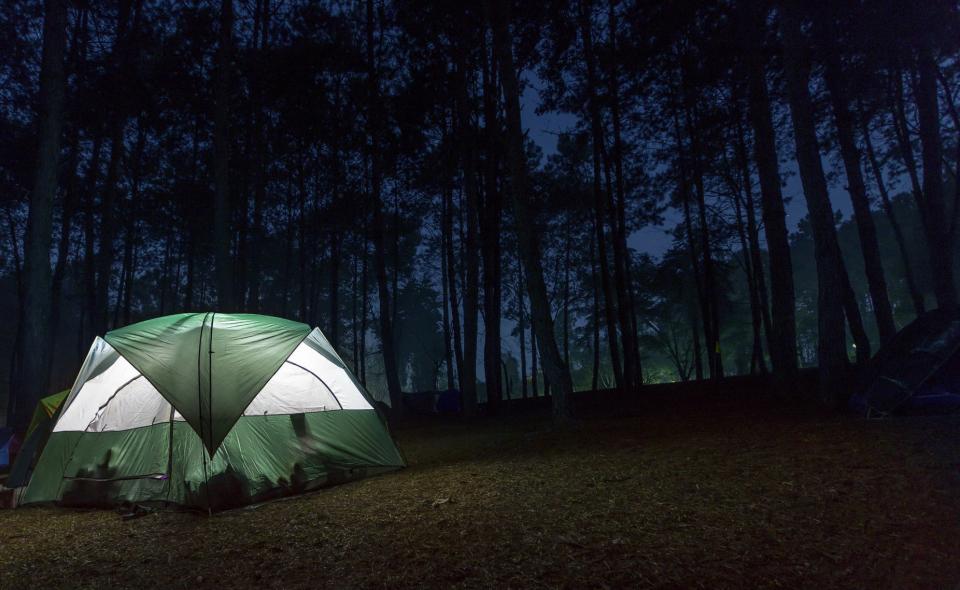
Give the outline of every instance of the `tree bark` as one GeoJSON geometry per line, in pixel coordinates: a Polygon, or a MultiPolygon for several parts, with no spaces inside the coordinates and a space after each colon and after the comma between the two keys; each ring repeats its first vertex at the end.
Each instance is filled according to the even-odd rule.
{"type": "Polygon", "coordinates": [[[516,291],[518,322],[520,362],[520,373],[522,398],[526,399],[528,395],[527,376],[526,343],[526,322],[523,289],[522,270],[518,260],[516,291]]]}
{"type": "Polygon", "coordinates": [[[444,346],[444,358],[446,370],[447,390],[452,392],[455,388],[455,378],[451,338],[452,338],[450,318],[450,306],[448,268],[446,253],[446,243],[448,239],[446,222],[448,198],[446,193],[451,189],[446,184],[441,199],[441,207],[439,225],[441,230],[439,252],[440,262],[442,294],[442,314],[444,346]]]}
{"type": "Polygon", "coordinates": [[[905,102],[903,95],[902,71],[897,70],[892,78],[891,111],[894,132],[901,158],[909,178],[914,198],[921,220],[924,232],[928,232],[928,216],[925,201],[917,167],[916,161],[910,141],[908,124],[906,119],[905,102]]]}
{"type": "MultiPolygon", "coordinates": [[[[81,193],[78,170],[81,150],[80,133],[80,124],[73,124],[68,134],[68,142],[71,148],[68,166],[69,176],[65,183],[60,232],[57,248],[57,257],[52,276],[51,295],[52,306],[51,313],[51,336],[55,341],[59,336],[61,312],[66,303],[62,299],[62,291],[69,256],[73,225],[80,203],[81,193]]],[[[81,79],[85,76],[84,67],[86,55],[86,37],[88,10],[82,8],[75,22],[69,59],[74,75],[81,79]]],[[[101,143],[98,128],[94,142],[94,150],[99,151],[101,143]]],[[[84,332],[82,318],[77,332],[84,332]]]]}
{"type": "MultiPolygon", "coordinates": [[[[247,307],[252,313],[260,310],[262,264],[259,244],[262,244],[264,236],[263,219],[263,208],[266,197],[266,188],[268,173],[268,165],[266,155],[267,139],[265,131],[265,120],[262,103],[263,92],[260,69],[266,67],[261,56],[257,64],[256,74],[251,78],[251,92],[253,112],[254,158],[254,181],[253,204],[251,230],[249,234],[250,245],[249,250],[249,268],[247,286],[247,307]]],[[[270,0],[258,0],[259,16],[258,20],[260,37],[258,49],[259,55],[264,56],[269,46],[270,36],[270,0]]]]}
{"type": "Polygon", "coordinates": [[[735,223],[740,243],[743,267],[747,285],[751,314],[752,340],[750,374],[766,373],[762,343],[762,319],[757,288],[755,282],[755,276],[751,251],[748,241],[743,212],[743,208],[740,203],[741,195],[734,193],[733,198],[735,217],[735,223]]]}
{"type": "Polygon", "coordinates": [[[539,357],[537,349],[537,340],[535,328],[532,324],[530,328],[531,332],[531,396],[534,398],[538,397],[538,367],[539,357]]]}
{"type": "Polygon", "coordinates": [[[942,174],[942,149],[940,133],[940,118],[936,82],[937,66],[930,40],[924,37],[919,48],[918,68],[919,74],[916,97],[923,168],[923,190],[928,218],[928,247],[935,294],[939,308],[954,312],[957,308],[957,298],[953,275],[953,248],[948,233],[942,174]]]}
{"type": "Polygon", "coordinates": [[[914,277],[913,268],[902,230],[893,208],[883,177],[882,170],[876,155],[865,115],[861,109],[861,129],[868,158],[888,221],[890,223],[902,262],[904,275],[911,298],[915,313],[919,316],[925,312],[925,304],[924,297],[917,285],[914,277]]]}
{"type": "Polygon", "coordinates": [[[486,385],[488,413],[497,414],[503,394],[501,364],[501,319],[502,311],[501,282],[501,197],[498,185],[498,155],[501,151],[500,126],[497,110],[497,83],[494,66],[487,57],[486,41],[481,43],[482,52],[484,129],[485,161],[485,189],[482,207],[480,240],[483,265],[484,349],[484,372],[486,385]]]}
{"type": "Polygon", "coordinates": [[[591,391],[597,391],[599,384],[599,378],[601,357],[600,350],[600,325],[601,321],[600,312],[600,302],[598,281],[597,260],[595,233],[591,233],[590,246],[591,276],[592,310],[592,316],[591,320],[593,337],[592,344],[593,367],[592,370],[591,391]]]}
{"type": "Polygon", "coordinates": [[[464,415],[471,416],[476,414],[478,400],[476,375],[480,265],[478,242],[478,212],[477,161],[474,147],[478,140],[470,118],[466,47],[460,47],[457,54],[456,89],[457,135],[460,139],[459,146],[465,207],[464,215],[466,231],[463,243],[464,257],[465,283],[463,295],[463,362],[460,368],[460,381],[464,415]]]}
{"type": "Polygon", "coordinates": [[[495,56],[499,67],[505,105],[507,136],[505,149],[509,171],[509,185],[514,212],[515,231],[525,272],[527,289],[531,304],[531,315],[543,362],[545,376],[553,385],[552,413],[554,422],[560,424],[568,423],[572,418],[572,381],[569,369],[563,361],[556,343],[552,317],[542,270],[539,239],[527,191],[524,140],[521,124],[519,83],[514,63],[510,25],[510,5],[508,0],[493,0],[492,23],[495,56]]]}
{"type": "MultiPolygon", "coordinates": [[[[880,254],[879,243],[861,168],[860,155],[855,139],[854,122],[844,81],[845,75],[840,58],[840,49],[835,42],[837,32],[831,21],[820,23],[821,35],[826,47],[824,77],[830,95],[841,156],[844,163],[864,264],[865,272],[881,343],[887,342],[895,335],[896,331],[880,254]]],[[[830,16],[824,16],[823,21],[829,21],[830,16]]]]}
{"type": "Polygon", "coordinates": [[[216,67],[214,85],[214,207],[213,215],[214,253],[217,300],[218,310],[224,312],[234,311],[232,259],[230,253],[231,240],[230,233],[231,212],[230,201],[230,133],[229,124],[230,102],[230,72],[232,56],[233,22],[233,0],[221,0],[219,28],[219,41],[216,58],[216,67]]]}
{"type": "Polygon", "coordinates": [[[31,195],[24,251],[22,317],[23,324],[18,385],[12,423],[16,430],[21,431],[27,426],[37,401],[48,393],[52,347],[50,327],[51,297],[50,289],[51,279],[50,256],[53,204],[57,189],[57,180],[63,119],[65,86],[64,57],[66,41],[67,7],[65,0],[46,0],[43,30],[43,41],[39,96],[37,169],[31,195]]]}
{"type": "Polygon", "coordinates": [[[791,387],[798,369],[797,358],[796,313],[792,263],[778,161],[776,139],[767,85],[765,60],[762,45],[763,31],[766,12],[757,9],[757,2],[747,4],[747,30],[744,37],[755,40],[746,55],[750,120],[753,128],[753,153],[757,165],[761,199],[761,212],[770,262],[771,327],[768,345],[773,369],[782,383],[791,387]]]}
{"type": "Polygon", "coordinates": [[[781,4],[780,23],[785,46],[784,67],[801,180],[808,208],[813,235],[818,284],[818,357],[821,401],[832,406],[842,401],[843,383],[848,362],[845,344],[844,313],[844,300],[845,272],[837,239],[833,210],[829,198],[817,140],[813,105],[809,90],[809,67],[801,31],[801,11],[794,0],[786,0],[781,4]]]}
{"type": "Polygon", "coordinates": [[[683,106],[687,132],[690,143],[691,170],[694,183],[694,193],[696,197],[700,248],[700,254],[703,260],[703,295],[706,306],[704,314],[706,349],[711,378],[722,378],[724,374],[720,342],[719,292],[715,275],[714,262],[705,199],[704,174],[703,160],[695,98],[694,89],[689,82],[685,63],[681,71],[683,106]]]}
{"type": "MultiPolygon", "coordinates": [[[[738,92],[734,101],[735,138],[734,149],[737,166],[740,171],[740,180],[744,202],[744,215],[746,219],[744,257],[748,261],[749,275],[748,282],[751,298],[752,319],[754,330],[754,357],[762,373],[767,373],[761,329],[766,333],[768,347],[772,338],[771,331],[763,259],[759,241],[759,234],[756,222],[755,205],[749,155],[741,105],[738,92]]],[[[739,203],[737,209],[739,219],[739,203]]]]}
{"type": "Polygon", "coordinates": [[[627,243],[626,194],[623,166],[623,146],[620,104],[620,85],[618,67],[618,57],[616,0],[609,0],[607,17],[610,51],[608,79],[608,97],[613,138],[613,148],[612,159],[614,164],[616,195],[616,235],[614,243],[615,260],[620,278],[617,288],[621,303],[620,308],[620,321],[622,326],[625,355],[630,355],[632,363],[633,388],[639,388],[643,383],[643,374],[638,332],[634,291],[632,280],[630,253],[627,243]]]}
{"type": "MultiPolygon", "coordinates": [[[[687,250],[691,263],[691,271],[695,289],[696,302],[699,307],[699,317],[707,347],[708,370],[713,377],[713,366],[709,349],[709,343],[712,339],[712,323],[710,319],[710,304],[706,296],[692,220],[690,205],[690,192],[678,115],[674,113],[674,125],[677,154],[677,189],[682,208],[687,250]]],[[[695,332],[695,349],[697,353],[697,379],[703,378],[701,349],[699,341],[699,335],[695,332]]]]}
{"type": "Polygon", "coordinates": [[[460,308],[457,285],[457,279],[458,275],[453,240],[453,192],[452,187],[444,194],[446,204],[445,211],[445,225],[447,238],[445,246],[446,250],[445,254],[447,262],[447,273],[449,289],[449,299],[452,325],[454,357],[458,384],[462,395],[463,388],[462,381],[464,358],[462,343],[462,333],[460,315],[460,308]]]}
{"type": "Polygon", "coordinates": [[[622,391],[626,391],[630,369],[626,366],[628,359],[624,358],[622,366],[617,327],[617,304],[611,283],[605,231],[606,203],[601,184],[601,172],[603,141],[603,134],[599,100],[596,94],[597,78],[593,48],[589,5],[587,0],[579,0],[579,23],[583,54],[587,69],[587,108],[590,120],[592,152],[592,186],[594,205],[594,229],[599,253],[601,284],[604,297],[604,310],[611,363],[617,388],[622,391]]]}
{"type": "Polygon", "coordinates": [[[386,228],[383,216],[382,189],[382,167],[380,149],[381,135],[383,131],[380,101],[380,90],[375,53],[374,38],[375,22],[373,0],[366,0],[366,44],[368,75],[368,124],[371,179],[370,185],[372,206],[374,255],[375,274],[379,293],[379,318],[384,365],[392,413],[398,417],[403,415],[403,402],[395,349],[396,344],[391,313],[391,303],[387,277],[385,236],[386,228]]]}
{"type": "MultiPolygon", "coordinates": [[[[369,314],[368,303],[369,299],[368,277],[369,273],[368,268],[368,241],[365,230],[362,246],[361,281],[361,312],[359,341],[358,345],[359,359],[359,375],[361,383],[366,387],[366,337],[369,314]]],[[[366,224],[364,228],[366,231],[366,224]]]]}

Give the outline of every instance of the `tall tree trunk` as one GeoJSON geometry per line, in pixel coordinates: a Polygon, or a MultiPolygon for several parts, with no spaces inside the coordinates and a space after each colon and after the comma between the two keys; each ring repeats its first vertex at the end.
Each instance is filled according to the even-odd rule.
{"type": "Polygon", "coordinates": [[[822,42],[826,43],[824,77],[830,96],[837,132],[838,142],[846,173],[848,188],[854,212],[868,286],[881,343],[887,342],[895,335],[896,331],[880,254],[879,243],[861,168],[860,153],[855,141],[854,122],[844,81],[846,79],[840,57],[840,50],[835,43],[837,32],[829,15],[821,25],[822,42]]]}
{"type": "Polygon", "coordinates": [[[955,152],[954,168],[951,172],[953,178],[954,190],[952,211],[949,217],[949,227],[947,234],[951,244],[955,240],[957,227],[960,222],[960,113],[953,98],[953,93],[941,69],[937,67],[937,77],[943,89],[947,109],[954,126],[954,131],[957,135],[954,146],[955,152]]]}
{"type": "MultiPolygon", "coordinates": [[[[110,155],[104,187],[101,192],[100,213],[100,243],[96,258],[96,295],[94,299],[93,324],[95,332],[99,334],[107,331],[109,320],[109,299],[113,265],[115,257],[114,242],[116,235],[116,224],[114,216],[119,189],[120,168],[125,150],[124,137],[128,114],[123,108],[118,106],[110,115],[109,123],[110,155]]],[[[115,83],[119,84],[127,72],[127,66],[135,59],[128,40],[134,35],[128,34],[131,14],[139,13],[140,0],[120,0],[118,10],[116,37],[110,60],[115,83]]]]}
{"type": "Polygon", "coordinates": [[[600,348],[601,344],[600,333],[600,325],[601,321],[600,312],[600,302],[598,281],[597,258],[595,233],[591,233],[590,240],[591,280],[592,304],[592,316],[591,320],[593,337],[592,346],[593,359],[592,380],[591,391],[597,391],[599,386],[599,380],[601,357],[600,348]]]}
{"type": "Polygon", "coordinates": [[[940,308],[954,312],[957,307],[957,298],[953,275],[953,249],[948,233],[942,174],[942,151],[936,77],[937,66],[930,39],[924,38],[919,49],[918,67],[919,73],[916,96],[923,167],[923,190],[928,218],[928,243],[935,295],[940,308]]]}
{"type": "Polygon", "coordinates": [[[484,127],[485,163],[485,187],[481,218],[481,251],[483,263],[484,351],[484,369],[489,413],[497,414],[502,396],[501,349],[501,329],[500,325],[502,312],[501,293],[501,219],[502,211],[500,191],[498,185],[498,155],[501,151],[500,126],[497,110],[497,82],[494,68],[487,56],[487,49],[484,35],[481,45],[482,54],[484,127]]]}
{"type": "Polygon", "coordinates": [[[899,153],[910,180],[913,195],[925,234],[928,230],[928,216],[918,170],[909,135],[909,129],[906,117],[905,102],[903,95],[903,87],[902,72],[897,70],[891,80],[892,89],[891,96],[891,111],[894,134],[896,139],[899,153]]]}
{"type": "Polygon", "coordinates": [[[352,364],[354,376],[359,374],[359,335],[358,304],[359,280],[359,256],[354,253],[353,258],[351,277],[351,326],[352,364]]]}
{"type": "Polygon", "coordinates": [[[230,227],[231,218],[230,195],[230,132],[229,125],[230,103],[230,73],[232,56],[233,22],[233,0],[221,0],[219,28],[219,41],[216,58],[216,67],[214,85],[214,194],[213,229],[217,303],[219,310],[225,312],[234,311],[233,282],[233,263],[230,253],[231,240],[230,227]]]}
{"type": "Polygon", "coordinates": [[[734,100],[734,128],[736,135],[734,146],[736,165],[740,172],[740,180],[744,202],[744,213],[746,220],[745,235],[746,249],[743,254],[749,262],[750,276],[748,282],[751,298],[752,320],[755,332],[754,339],[755,358],[762,373],[767,373],[765,357],[763,351],[763,339],[760,334],[760,327],[766,333],[768,346],[772,337],[771,333],[763,259],[759,241],[759,232],[757,227],[753,187],[743,114],[738,92],[738,98],[734,100]]]}
{"type": "Polygon", "coordinates": [[[632,375],[628,366],[628,359],[624,358],[622,366],[617,328],[617,305],[611,283],[607,250],[607,241],[604,229],[606,210],[606,201],[601,185],[601,172],[603,141],[602,123],[599,100],[596,94],[597,78],[595,60],[593,50],[589,3],[585,0],[579,0],[579,15],[580,31],[584,60],[587,66],[587,107],[590,120],[592,151],[592,185],[594,205],[594,229],[599,253],[601,282],[604,298],[604,313],[606,322],[609,350],[616,386],[620,391],[625,391],[632,375]]]}
{"type": "Polygon", "coordinates": [[[539,357],[537,349],[537,339],[534,326],[532,324],[530,328],[531,332],[531,396],[535,399],[538,395],[538,361],[539,357]]]}
{"type": "Polygon", "coordinates": [[[50,292],[51,274],[50,261],[53,203],[57,190],[57,178],[63,120],[65,86],[64,59],[66,40],[67,8],[65,0],[46,0],[43,30],[43,42],[39,96],[37,171],[32,188],[24,250],[22,317],[23,324],[18,385],[12,423],[16,430],[21,431],[27,426],[37,401],[48,392],[52,346],[50,327],[51,296],[50,292]]]}
{"type": "Polygon", "coordinates": [[[237,294],[243,302],[244,308],[254,313],[260,310],[261,286],[261,246],[264,240],[263,215],[263,206],[266,196],[267,173],[265,123],[265,117],[263,111],[263,78],[262,74],[266,67],[266,52],[269,45],[270,19],[271,13],[270,0],[256,0],[254,10],[254,30],[251,42],[255,58],[250,78],[250,82],[253,153],[253,198],[252,217],[245,247],[246,251],[247,267],[245,288],[237,294]]]}
{"type": "Polygon", "coordinates": [[[569,369],[563,361],[556,343],[552,318],[541,263],[539,238],[527,192],[524,139],[521,123],[519,86],[514,62],[510,24],[510,3],[506,0],[493,0],[492,21],[494,50],[499,69],[505,105],[507,134],[505,150],[508,165],[516,235],[526,277],[526,285],[530,300],[532,321],[543,359],[545,375],[553,385],[552,409],[554,422],[562,424],[570,421],[572,417],[571,397],[573,387],[569,369]]]}
{"type": "Polygon", "coordinates": [[[694,363],[695,377],[697,381],[704,380],[704,375],[703,364],[700,337],[700,333],[698,329],[699,318],[697,316],[697,306],[691,302],[689,309],[689,318],[692,337],[692,345],[694,357],[694,363]]]}
{"type": "Polygon", "coordinates": [[[515,287],[517,303],[519,342],[520,362],[520,374],[522,398],[526,399],[528,395],[527,376],[526,343],[526,322],[523,289],[522,268],[518,262],[517,269],[517,282],[515,287]]]}
{"type": "MultiPolygon", "coordinates": [[[[57,341],[59,334],[61,311],[65,304],[62,300],[62,292],[70,251],[73,224],[80,203],[81,193],[79,177],[79,166],[81,146],[80,139],[80,124],[74,124],[70,129],[68,142],[71,147],[70,157],[67,165],[69,173],[65,186],[60,232],[57,248],[57,256],[52,277],[51,294],[51,333],[53,341],[57,341]]],[[[72,65],[73,72],[79,79],[83,79],[85,61],[87,20],[88,10],[82,8],[75,22],[69,61],[72,65]]],[[[94,150],[99,151],[101,144],[99,126],[95,132],[94,150]]],[[[82,334],[84,328],[81,320],[77,331],[82,334]]]]}
{"type": "MultiPolygon", "coordinates": [[[[143,157],[146,141],[146,130],[141,119],[139,126],[137,140],[134,150],[131,174],[131,193],[127,201],[126,221],[123,264],[124,272],[121,287],[123,297],[118,299],[116,309],[122,309],[123,326],[130,323],[132,298],[132,292],[134,284],[137,248],[140,191],[143,163],[143,157]]],[[[118,320],[115,316],[114,324],[118,325],[118,320]]]]}
{"type": "Polygon", "coordinates": [[[901,259],[905,278],[911,298],[915,313],[919,316],[925,312],[925,303],[923,295],[917,285],[914,277],[913,268],[900,224],[895,214],[883,177],[882,171],[874,149],[865,113],[861,106],[861,130],[868,158],[888,221],[891,226],[901,259]]]}
{"type": "Polygon", "coordinates": [[[462,172],[463,191],[465,206],[461,212],[465,219],[465,238],[463,242],[465,281],[463,296],[463,362],[460,368],[460,381],[464,414],[468,416],[476,414],[478,400],[476,375],[480,265],[478,242],[478,214],[477,159],[475,149],[478,139],[470,118],[468,80],[467,47],[459,47],[457,52],[456,77],[456,128],[455,135],[459,137],[459,150],[462,172]]]}
{"type": "Polygon", "coordinates": [[[765,60],[762,43],[766,11],[759,9],[760,2],[754,1],[746,5],[746,38],[755,40],[746,55],[750,120],[753,130],[753,151],[758,171],[761,199],[761,213],[770,261],[771,327],[768,345],[774,372],[779,376],[782,384],[792,387],[798,367],[797,358],[796,313],[792,263],[780,177],[775,133],[767,85],[765,60]]]}
{"type": "Polygon", "coordinates": [[[403,412],[402,395],[395,349],[396,343],[392,321],[386,263],[386,225],[383,216],[382,189],[382,166],[380,150],[380,138],[383,131],[378,70],[375,54],[374,38],[375,22],[373,0],[366,0],[366,44],[368,75],[368,124],[371,179],[370,183],[373,225],[372,230],[373,236],[375,273],[379,295],[379,319],[383,358],[392,413],[396,416],[402,416],[403,412]]]}
{"type": "MultiPolygon", "coordinates": [[[[711,337],[710,305],[705,293],[690,208],[690,191],[685,162],[685,157],[679,125],[679,118],[675,112],[674,119],[675,138],[677,145],[677,169],[678,195],[682,205],[684,228],[688,253],[691,263],[691,271],[695,289],[696,301],[699,308],[699,319],[702,325],[704,338],[708,347],[711,337]]],[[[702,360],[699,337],[695,329],[694,334],[697,359],[697,379],[703,379],[702,360]]],[[[709,349],[706,354],[708,361],[708,369],[713,377],[713,371],[709,349]]]]}
{"type": "Polygon", "coordinates": [[[368,300],[369,295],[368,278],[368,240],[365,234],[362,246],[361,283],[361,322],[358,347],[359,357],[359,374],[361,383],[366,387],[366,344],[367,322],[369,317],[368,300]]]}
{"type": "Polygon", "coordinates": [[[120,120],[124,115],[115,115],[116,120],[112,123],[110,157],[108,164],[104,187],[101,194],[100,211],[100,231],[99,246],[96,256],[96,295],[94,299],[94,329],[97,334],[104,334],[109,328],[109,313],[110,285],[112,280],[115,251],[116,226],[115,213],[121,162],[123,158],[124,146],[123,138],[125,122],[120,120]]]}
{"type": "Polygon", "coordinates": [[[610,116],[613,135],[613,159],[615,174],[616,200],[615,206],[616,216],[616,236],[614,244],[614,253],[620,279],[617,286],[620,299],[620,320],[624,334],[623,343],[625,354],[631,355],[632,363],[633,388],[639,388],[643,382],[643,375],[640,351],[634,291],[632,280],[630,253],[627,243],[626,203],[625,184],[623,168],[623,146],[620,107],[620,84],[618,68],[617,20],[616,5],[617,0],[609,0],[607,17],[610,51],[608,79],[608,98],[610,105],[610,116]]]}
{"type": "Polygon", "coordinates": [[[86,352],[83,347],[89,346],[90,337],[98,332],[95,324],[94,311],[96,307],[96,261],[95,238],[96,216],[96,196],[103,142],[103,133],[98,129],[95,136],[90,160],[84,181],[85,187],[82,206],[84,215],[83,224],[84,241],[83,264],[83,317],[79,338],[81,345],[79,352],[81,356],[86,352]]]}
{"type": "Polygon", "coordinates": [[[703,262],[703,296],[708,308],[704,313],[706,349],[711,378],[722,378],[724,374],[720,342],[719,299],[719,290],[715,276],[714,263],[705,198],[703,159],[701,145],[694,89],[689,82],[688,65],[684,64],[681,70],[681,81],[685,124],[690,144],[689,157],[691,161],[694,194],[696,198],[700,249],[703,262]]]}
{"type": "Polygon", "coordinates": [[[849,275],[846,271],[845,264],[841,256],[841,265],[843,272],[840,277],[843,282],[842,290],[843,306],[855,348],[856,360],[857,365],[865,365],[871,357],[871,346],[861,316],[858,298],[849,279],[849,275]]]}
{"type": "MultiPolygon", "coordinates": [[[[308,271],[306,262],[308,247],[306,209],[307,192],[306,185],[306,171],[302,156],[299,157],[298,184],[297,220],[296,226],[297,244],[297,253],[298,313],[300,321],[308,323],[308,271]]],[[[306,153],[306,148],[302,145],[298,151],[302,154],[306,153]]]]}
{"type": "Polygon", "coordinates": [[[440,252],[439,252],[441,272],[442,298],[441,302],[443,307],[442,313],[444,345],[444,358],[446,370],[447,390],[451,391],[455,389],[455,379],[451,338],[450,307],[448,268],[446,253],[446,243],[448,239],[446,222],[448,198],[446,193],[451,189],[445,183],[444,193],[441,199],[441,208],[439,226],[441,230],[440,237],[440,252]]]}
{"type": "Polygon", "coordinates": [[[460,308],[457,285],[457,276],[458,276],[453,238],[454,217],[453,210],[453,194],[452,187],[444,193],[445,203],[445,224],[447,239],[445,245],[446,249],[447,271],[449,290],[449,299],[452,324],[454,357],[458,384],[462,395],[463,388],[462,381],[464,358],[462,343],[462,333],[460,315],[460,308]]]}
{"type": "Polygon", "coordinates": [[[622,199],[622,165],[618,171],[621,175],[614,180],[611,170],[614,166],[608,153],[601,106],[598,95],[599,74],[597,73],[596,57],[592,48],[592,11],[589,0],[584,0],[581,4],[581,28],[584,32],[585,47],[590,46],[592,50],[584,52],[588,65],[588,97],[597,105],[596,110],[599,121],[600,138],[599,145],[606,189],[602,193],[605,203],[606,222],[609,226],[613,258],[613,282],[616,305],[615,313],[622,347],[623,371],[623,386],[625,391],[634,391],[638,384],[635,368],[638,358],[637,348],[634,342],[636,331],[632,321],[632,302],[629,295],[626,257],[627,253],[625,240],[622,241],[622,225],[617,203],[622,199]],[[615,199],[617,189],[621,191],[615,199]]]}
{"type": "Polygon", "coordinates": [[[797,157],[813,235],[818,284],[818,357],[821,400],[828,405],[834,405],[842,401],[843,383],[848,362],[845,344],[844,315],[844,300],[845,272],[837,239],[833,210],[830,202],[817,139],[813,105],[809,90],[809,69],[801,27],[801,12],[795,0],[784,0],[780,14],[780,23],[785,45],[784,67],[796,146],[797,157]]]}
{"type": "MultiPolygon", "coordinates": [[[[564,361],[569,368],[570,364],[570,310],[571,296],[570,292],[571,240],[569,233],[565,238],[563,265],[563,281],[562,285],[563,309],[563,324],[562,328],[563,356],[564,361]]],[[[572,220],[567,219],[568,224],[572,225],[572,220]]]]}
{"type": "Polygon", "coordinates": [[[340,263],[341,253],[340,242],[341,237],[339,231],[330,231],[330,245],[329,249],[330,253],[328,295],[329,308],[328,329],[328,336],[331,343],[336,348],[339,344],[340,322],[339,278],[340,263]]]}
{"type": "Polygon", "coordinates": [[[756,277],[754,271],[752,258],[746,230],[740,194],[734,194],[732,201],[734,205],[736,229],[740,244],[743,268],[746,280],[751,314],[752,340],[750,374],[766,373],[762,343],[762,317],[757,288],[755,283],[756,277]]]}

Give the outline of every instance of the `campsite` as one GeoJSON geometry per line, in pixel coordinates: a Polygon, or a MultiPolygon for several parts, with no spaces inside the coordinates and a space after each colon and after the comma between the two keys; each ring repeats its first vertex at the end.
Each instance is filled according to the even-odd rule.
{"type": "Polygon", "coordinates": [[[960,588],[960,0],[685,0],[480,0],[7,0],[0,9],[0,318],[0,588],[960,588]]]}

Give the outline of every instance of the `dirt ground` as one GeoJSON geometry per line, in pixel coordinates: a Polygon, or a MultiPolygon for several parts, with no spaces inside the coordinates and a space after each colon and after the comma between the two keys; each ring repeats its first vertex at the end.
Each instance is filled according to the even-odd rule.
{"type": "Polygon", "coordinates": [[[43,508],[0,512],[0,588],[48,587],[299,588],[493,587],[498,588],[576,587],[703,588],[749,587],[956,588],[960,582],[960,419],[916,418],[874,422],[723,403],[645,412],[638,416],[590,419],[571,430],[553,430],[543,416],[510,417],[465,423],[430,422],[398,429],[395,434],[411,466],[407,470],[256,507],[209,516],[164,511],[124,521],[114,512],[43,508]]]}

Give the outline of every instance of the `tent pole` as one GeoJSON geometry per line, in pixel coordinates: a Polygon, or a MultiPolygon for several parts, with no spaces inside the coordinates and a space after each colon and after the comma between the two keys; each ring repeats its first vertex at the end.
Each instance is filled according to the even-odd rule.
{"type": "MultiPolygon", "coordinates": [[[[212,438],[212,376],[213,368],[212,364],[214,351],[212,346],[213,340],[213,335],[216,312],[214,312],[211,317],[208,340],[208,409],[210,409],[210,415],[208,415],[210,435],[212,438]]],[[[206,497],[207,503],[208,515],[212,514],[210,503],[209,485],[207,481],[206,488],[207,492],[206,497]]],[[[205,481],[207,476],[205,469],[205,481]]],[[[206,449],[203,450],[206,454],[206,449]]]]}
{"type": "MultiPolygon", "coordinates": [[[[202,340],[203,332],[209,312],[207,312],[204,317],[201,326],[198,342],[198,404],[201,445],[201,457],[204,481],[203,485],[206,501],[208,516],[212,513],[210,504],[209,489],[206,459],[207,453],[205,443],[205,433],[202,404],[202,380],[201,376],[202,368],[202,340]]],[[[211,328],[211,338],[212,336],[212,326],[211,328]]]]}

